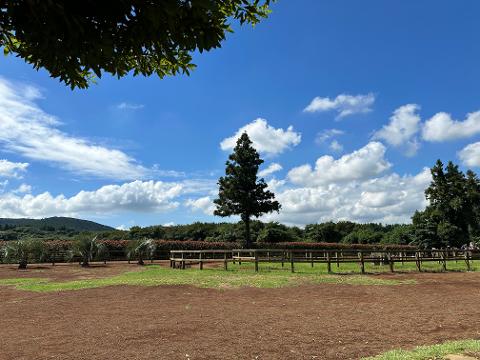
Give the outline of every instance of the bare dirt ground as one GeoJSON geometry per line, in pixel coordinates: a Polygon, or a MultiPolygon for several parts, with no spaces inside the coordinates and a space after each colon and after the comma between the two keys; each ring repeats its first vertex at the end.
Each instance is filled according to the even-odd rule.
{"type": "MultiPolygon", "coordinates": [[[[405,348],[457,339],[480,338],[480,273],[427,273],[423,274],[383,275],[388,277],[417,279],[418,285],[382,286],[359,286],[324,284],[274,289],[245,288],[234,290],[201,289],[189,286],[153,287],[122,286],[53,293],[34,293],[16,290],[10,287],[0,287],[0,359],[278,359],[358,359],[364,356],[374,355],[393,348],[405,348]]],[[[117,264],[86,269],[75,266],[45,266],[39,269],[32,268],[21,276],[36,276],[62,280],[100,276],[110,276],[121,272],[136,269],[135,265],[117,264]]],[[[0,266],[0,278],[18,277],[19,273],[12,266],[0,266]]]]}

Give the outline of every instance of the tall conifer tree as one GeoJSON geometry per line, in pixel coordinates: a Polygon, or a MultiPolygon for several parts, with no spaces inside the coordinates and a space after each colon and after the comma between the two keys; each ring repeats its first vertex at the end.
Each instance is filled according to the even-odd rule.
{"type": "Polygon", "coordinates": [[[267,185],[263,178],[258,179],[257,175],[259,167],[263,162],[248,136],[247,133],[243,133],[237,142],[233,152],[226,163],[226,175],[218,180],[219,190],[219,198],[213,201],[216,205],[215,215],[224,217],[234,215],[240,215],[245,227],[245,245],[247,248],[251,246],[250,231],[250,222],[252,217],[258,217],[266,213],[280,210],[281,206],[278,201],[275,201],[275,196],[271,191],[267,190],[267,185]]]}

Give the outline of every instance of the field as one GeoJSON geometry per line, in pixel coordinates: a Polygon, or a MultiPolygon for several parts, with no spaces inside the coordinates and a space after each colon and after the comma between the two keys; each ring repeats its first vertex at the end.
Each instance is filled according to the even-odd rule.
{"type": "MultiPolygon", "coordinates": [[[[0,265],[0,336],[2,340],[0,359],[207,359],[357,359],[380,355],[387,351],[400,348],[410,350],[417,346],[439,344],[448,340],[480,339],[480,310],[478,306],[480,291],[480,272],[411,272],[413,264],[397,265],[395,275],[382,267],[367,266],[368,275],[359,275],[356,264],[345,264],[333,269],[338,274],[328,275],[324,265],[298,264],[294,274],[277,264],[261,264],[259,274],[254,273],[252,264],[230,265],[227,271],[212,265],[201,271],[193,268],[184,270],[169,269],[164,263],[143,267],[125,263],[112,263],[105,266],[98,264],[86,269],[73,265],[32,265],[26,272],[20,272],[12,265],[0,265]]],[[[398,351],[384,355],[381,359],[438,359],[450,352],[478,354],[480,343],[470,341],[426,349],[422,348],[410,353],[398,351]]],[[[463,270],[466,264],[450,262],[448,269],[463,270]]],[[[430,263],[431,270],[440,270],[438,263],[430,263]]]]}

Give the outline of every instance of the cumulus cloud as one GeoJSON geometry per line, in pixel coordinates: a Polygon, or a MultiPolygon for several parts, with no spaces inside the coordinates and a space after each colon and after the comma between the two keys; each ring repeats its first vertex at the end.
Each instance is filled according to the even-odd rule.
{"type": "Polygon", "coordinates": [[[450,114],[443,112],[438,113],[425,122],[422,133],[423,139],[427,141],[435,142],[439,142],[469,137],[480,133],[480,111],[467,114],[466,119],[462,121],[453,120],[450,114]]]}
{"type": "Polygon", "coordinates": [[[464,165],[472,167],[480,167],[480,142],[476,142],[468,145],[461,150],[458,154],[459,157],[464,164],[464,165]]]}
{"type": "Polygon", "coordinates": [[[415,210],[422,210],[427,204],[424,195],[424,190],[431,181],[431,176],[428,168],[424,168],[419,174],[401,176],[395,173],[379,177],[374,177],[360,181],[354,180],[348,182],[332,183],[315,186],[295,187],[288,188],[281,192],[277,193],[277,199],[282,205],[282,209],[279,214],[273,213],[265,216],[263,220],[274,221],[280,221],[287,224],[300,225],[318,222],[347,220],[361,222],[402,223],[409,222],[415,210]]]}
{"type": "Polygon", "coordinates": [[[22,183],[17,189],[13,190],[14,193],[30,193],[32,189],[31,185],[26,184],[22,183]]]}
{"type": "Polygon", "coordinates": [[[0,177],[2,177],[21,178],[26,171],[29,164],[27,163],[23,163],[11,162],[5,159],[0,159],[0,177]]]}
{"type": "Polygon", "coordinates": [[[283,189],[286,183],[286,180],[279,180],[275,178],[271,178],[271,179],[267,181],[268,190],[274,192],[274,193],[283,189]]]}
{"type": "Polygon", "coordinates": [[[416,135],[420,129],[421,118],[418,114],[419,106],[415,104],[407,104],[396,109],[390,118],[390,122],[382,127],[382,128],[374,134],[373,138],[383,140],[393,146],[402,148],[407,155],[411,156],[415,154],[419,147],[419,144],[416,135]]]}
{"type": "Polygon", "coordinates": [[[370,93],[365,95],[354,95],[342,94],[333,99],[326,97],[315,97],[308,106],[304,108],[304,112],[314,113],[317,112],[336,111],[338,114],[337,118],[341,118],[355,114],[363,114],[372,111],[371,106],[375,103],[375,98],[374,94],[370,93]]]}
{"type": "Polygon", "coordinates": [[[95,144],[85,139],[71,136],[57,129],[61,124],[58,119],[42,110],[35,101],[40,96],[39,91],[32,87],[21,86],[0,78],[0,144],[5,150],[14,152],[30,159],[53,163],[77,173],[105,178],[122,179],[136,179],[144,176],[146,172],[145,168],[137,164],[135,160],[123,152],[95,144]]]}
{"type": "Polygon", "coordinates": [[[167,183],[159,181],[142,181],[138,180],[120,185],[107,185],[93,191],[82,191],[71,197],[60,195],[54,196],[48,192],[35,195],[29,194],[21,195],[11,192],[0,195],[0,217],[43,217],[59,215],[77,216],[83,214],[89,215],[98,214],[112,214],[122,211],[145,212],[163,212],[177,208],[180,203],[174,200],[183,193],[183,185],[176,183],[167,183]]]}
{"type": "Polygon", "coordinates": [[[209,196],[205,196],[197,199],[188,199],[185,203],[185,205],[194,211],[201,211],[207,215],[213,215],[213,213],[216,207],[212,200],[209,196]]]}
{"type": "Polygon", "coordinates": [[[290,126],[285,130],[281,128],[275,128],[268,124],[266,119],[259,118],[255,120],[239,129],[234,135],[223,140],[220,145],[222,150],[232,150],[235,146],[238,139],[245,131],[248,134],[253,143],[253,145],[258,151],[267,155],[277,155],[294,146],[298,145],[301,141],[301,134],[294,131],[292,126],[290,126]]]}
{"type": "Polygon", "coordinates": [[[258,176],[261,177],[265,177],[279,171],[283,169],[283,168],[280,164],[276,163],[271,163],[268,167],[260,171],[259,170],[258,176]]]}
{"type": "Polygon", "coordinates": [[[334,182],[366,179],[370,177],[378,175],[391,167],[391,164],[384,158],[385,152],[385,146],[378,142],[371,142],[360,149],[345,155],[336,160],[331,156],[326,155],[317,159],[314,169],[308,164],[297,167],[290,170],[287,176],[290,181],[295,184],[312,186],[325,184],[334,182]]]}

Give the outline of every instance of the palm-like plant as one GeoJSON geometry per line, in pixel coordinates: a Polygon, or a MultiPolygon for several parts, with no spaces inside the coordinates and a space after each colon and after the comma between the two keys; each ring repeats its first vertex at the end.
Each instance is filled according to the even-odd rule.
{"type": "Polygon", "coordinates": [[[137,265],[144,265],[144,259],[153,257],[156,249],[156,243],[151,239],[140,239],[136,240],[131,240],[128,245],[127,250],[127,255],[128,259],[137,258],[137,265]]]}
{"type": "Polygon", "coordinates": [[[7,260],[18,262],[19,266],[17,267],[20,269],[26,269],[29,262],[34,261],[41,261],[45,253],[45,246],[42,240],[28,239],[24,239],[26,240],[9,241],[3,249],[4,254],[4,258],[7,260]]]}
{"type": "Polygon", "coordinates": [[[88,267],[90,262],[97,257],[100,257],[107,252],[107,248],[105,244],[97,241],[97,236],[92,238],[89,236],[84,235],[78,237],[75,241],[72,248],[72,256],[79,256],[81,259],[81,267],[88,267]]]}

